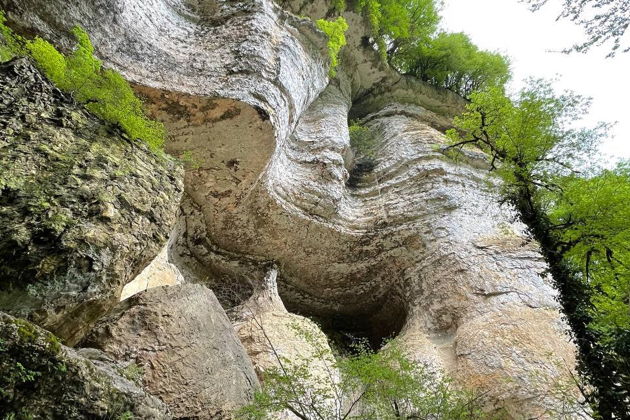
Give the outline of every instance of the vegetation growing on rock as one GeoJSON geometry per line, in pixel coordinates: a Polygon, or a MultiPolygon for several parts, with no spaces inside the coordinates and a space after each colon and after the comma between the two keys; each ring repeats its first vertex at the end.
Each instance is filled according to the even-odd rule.
{"type": "Polygon", "coordinates": [[[371,34],[379,52],[384,60],[389,56],[395,54],[398,48],[407,43],[426,42],[436,30],[439,19],[435,0],[357,0],[355,9],[366,16],[371,28],[371,34]]]}
{"type": "Polygon", "coordinates": [[[430,39],[416,42],[403,44],[392,56],[391,62],[393,66],[404,74],[412,75],[433,85],[443,87],[459,94],[468,98],[474,91],[493,86],[503,86],[510,77],[509,61],[506,57],[500,54],[482,50],[472,43],[468,36],[463,33],[448,33],[442,32],[430,39]]]}
{"type": "Polygon", "coordinates": [[[629,416],[630,361],[630,272],[628,268],[630,260],[630,228],[627,222],[630,217],[630,172],[626,162],[613,169],[602,170],[592,166],[594,146],[605,133],[607,125],[603,124],[591,129],[577,129],[571,123],[585,114],[589,101],[571,93],[556,95],[548,83],[537,81],[514,98],[508,97],[502,89],[496,87],[473,93],[466,112],[455,120],[456,129],[448,133],[453,143],[449,148],[460,148],[466,145],[476,145],[491,156],[490,167],[504,179],[502,193],[504,200],[514,205],[533,236],[539,242],[560,293],[560,298],[580,351],[580,369],[587,382],[595,388],[592,392],[584,387],[588,400],[602,418],[625,418],[629,416]]]}
{"type": "Polygon", "coordinates": [[[150,413],[158,418],[165,418],[166,409],[156,398],[148,397],[132,385],[119,382],[117,378],[86,359],[62,346],[54,335],[26,321],[14,318],[0,312],[0,397],[0,417],[5,419],[59,418],[68,419],[98,418],[119,419],[127,413],[127,419],[132,412],[140,410],[146,415],[150,413]]]}
{"type": "Polygon", "coordinates": [[[328,21],[324,19],[319,19],[316,23],[318,28],[324,32],[327,35],[328,39],[327,45],[330,62],[329,76],[333,78],[336,74],[336,69],[339,63],[339,52],[346,43],[345,33],[348,29],[348,25],[346,21],[343,17],[339,17],[334,21],[328,21]]]}
{"type": "Polygon", "coordinates": [[[67,56],[58,51],[53,45],[39,37],[32,40],[28,40],[17,35],[5,24],[6,20],[4,14],[0,11],[0,34],[4,43],[0,45],[0,63],[11,58],[28,55],[32,58],[43,73],[60,89],[71,94],[78,101],[84,104],[91,111],[103,119],[119,126],[133,139],[143,139],[154,151],[161,150],[165,136],[165,129],[161,123],[148,119],[144,114],[142,102],[137,98],[129,85],[120,74],[110,69],[103,68],[102,62],[94,56],[94,48],[87,33],[77,26],[73,31],[77,44],[73,52],[67,56]]]}
{"type": "Polygon", "coordinates": [[[434,418],[448,420],[477,419],[483,417],[479,405],[473,395],[455,390],[448,381],[429,371],[424,366],[409,359],[393,340],[380,352],[373,352],[366,343],[356,342],[350,355],[333,355],[328,347],[317,340],[316,328],[294,325],[295,331],[315,348],[312,358],[304,357],[298,360],[289,360],[274,352],[278,366],[265,371],[262,389],[256,393],[253,403],[241,409],[241,417],[245,419],[263,419],[272,418],[285,410],[304,420],[326,419],[339,420],[352,418],[363,419],[434,418]],[[326,367],[328,375],[320,376],[313,374],[312,367],[315,360],[326,367]]]}
{"type": "Polygon", "coordinates": [[[35,321],[68,342],[76,341],[93,321],[118,300],[118,294],[133,272],[128,267],[151,259],[159,252],[167,238],[181,192],[178,166],[170,159],[152,153],[144,143],[131,141],[117,128],[98,119],[47,81],[28,59],[23,58],[0,64],[0,144],[0,295],[0,310],[35,321]]]}

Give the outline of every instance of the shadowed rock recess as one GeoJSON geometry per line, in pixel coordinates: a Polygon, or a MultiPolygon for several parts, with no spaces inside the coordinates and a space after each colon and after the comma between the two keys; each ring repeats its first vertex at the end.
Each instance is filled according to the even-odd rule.
{"type": "MultiPolygon", "coordinates": [[[[70,45],[69,29],[78,24],[90,33],[100,58],[131,81],[152,116],[164,122],[169,132],[166,152],[185,161],[184,192],[174,229],[169,222],[178,212],[169,206],[167,217],[154,219],[149,225],[125,224],[125,235],[152,235],[147,229],[158,230],[140,258],[128,249],[127,272],[111,290],[120,296],[118,285],[129,283],[125,297],[156,284],[199,283],[211,288],[232,320],[258,374],[273,362],[268,344],[251,322],[251,314],[264,318],[280,352],[290,358],[295,349],[306,346],[287,325],[293,320],[310,325],[303,315],[317,318],[328,332],[367,337],[376,348],[386,338],[397,336],[409,355],[451,375],[457,384],[481,393],[489,410],[502,410],[506,418],[542,417],[563,404],[558,388],[570,393],[575,350],[568,337],[542,257],[509,206],[501,206],[494,191],[498,181],[488,174],[485,156],[471,152],[455,161],[440,152],[451,118],[463,107],[461,97],[393,72],[380,62],[375,51],[362,45],[361,38],[370,32],[360,15],[344,12],[350,26],[337,78],[329,80],[325,37],[305,15],[313,19],[324,17],[331,6],[324,0],[304,2],[159,0],[143,1],[111,0],[0,0],[12,26],[25,33],[36,33],[66,47],[70,45]],[[368,167],[355,160],[348,133],[348,118],[359,119],[377,139],[374,161],[368,167]]],[[[145,372],[145,387],[170,405],[178,417],[201,415],[199,401],[208,405],[205,413],[224,413],[206,389],[183,392],[182,383],[199,384],[204,373],[210,382],[222,376],[213,371],[193,372],[187,362],[197,366],[195,350],[185,350],[179,363],[169,349],[146,351],[171,335],[159,333],[159,321],[134,326],[154,317],[134,315],[136,303],[115,308],[119,324],[133,331],[127,344],[114,335],[104,340],[99,328],[87,339],[120,360],[172,360],[183,365],[181,378],[169,379],[168,369],[158,363],[145,372]],[[142,337],[137,349],[133,334],[142,337]],[[196,401],[181,402],[187,394],[196,401]]],[[[164,184],[160,194],[178,202],[178,170],[171,169],[172,180],[156,175],[164,184]]],[[[38,318],[39,312],[29,318],[66,338],[54,318],[38,318]]],[[[126,155],[151,167],[165,165],[134,150],[126,155]]],[[[88,331],[76,325],[67,336],[72,345],[88,331]]],[[[30,305],[34,295],[23,293],[15,305],[30,305]]],[[[52,279],[39,265],[35,278],[52,279]]],[[[116,203],[113,211],[129,208],[132,204],[116,203]]],[[[118,325],[109,316],[103,325],[118,325]]],[[[15,296],[2,292],[2,302],[15,296]]],[[[239,396],[249,392],[241,383],[239,396]]],[[[61,289],[62,297],[76,292],[61,289]]],[[[248,362],[242,370],[254,372],[248,362]]],[[[151,189],[137,194],[152,195],[151,189]]]]}

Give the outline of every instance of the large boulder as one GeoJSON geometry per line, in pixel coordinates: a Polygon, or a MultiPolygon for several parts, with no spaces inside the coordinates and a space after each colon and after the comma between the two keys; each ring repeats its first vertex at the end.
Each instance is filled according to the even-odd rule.
{"type": "Polygon", "coordinates": [[[1,418],[68,419],[167,419],[171,417],[167,408],[159,399],[148,394],[125,376],[125,370],[106,360],[92,361],[75,351],[62,345],[54,335],[26,321],[0,312],[0,414],[1,418]]]}
{"type": "Polygon", "coordinates": [[[147,391],[161,398],[171,409],[176,417],[213,419],[229,417],[235,410],[249,402],[258,384],[253,368],[225,313],[212,292],[203,285],[182,284],[175,286],[154,288],[140,293],[120,303],[108,316],[101,320],[80,345],[97,348],[125,364],[134,364],[140,368],[142,380],[147,391]]]}
{"type": "Polygon", "coordinates": [[[31,321],[53,332],[70,345],[77,342],[97,318],[116,304],[124,285],[133,279],[162,249],[174,224],[183,187],[181,168],[171,159],[152,152],[140,141],[130,139],[117,128],[98,119],[54,87],[25,58],[0,65],[0,219],[0,309],[31,321]]]}

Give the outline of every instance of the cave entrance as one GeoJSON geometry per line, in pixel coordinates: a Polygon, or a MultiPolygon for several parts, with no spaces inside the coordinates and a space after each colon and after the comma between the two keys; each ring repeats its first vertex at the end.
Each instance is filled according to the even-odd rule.
{"type": "Polygon", "coordinates": [[[407,319],[407,310],[401,299],[397,297],[387,299],[379,306],[372,308],[373,310],[353,314],[338,312],[333,312],[325,314],[317,314],[302,311],[282,297],[288,311],[310,318],[318,324],[327,336],[332,347],[341,354],[355,354],[358,346],[366,346],[373,351],[377,351],[390,340],[398,336],[404,326],[407,319]]]}

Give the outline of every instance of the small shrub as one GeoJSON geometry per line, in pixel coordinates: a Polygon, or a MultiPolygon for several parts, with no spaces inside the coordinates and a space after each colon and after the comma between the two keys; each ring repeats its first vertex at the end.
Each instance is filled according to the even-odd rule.
{"type": "Polygon", "coordinates": [[[35,62],[37,66],[58,88],[71,94],[79,102],[85,104],[86,108],[101,118],[120,127],[130,138],[144,140],[155,152],[162,148],[166,133],[163,125],[156,121],[151,120],[144,114],[142,102],[134,93],[128,82],[118,73],[112,70],[103,68],[102,62],[94,56],[94,48],[87,33],[77,26],[72,30],[78,44],[73,52],[67,56],[61,53],[50,43],[38,37],[33,40],[26,40],[14,34],[10,28],[5,24],[6,20],[4,14],[0,12],[0,32],[4,45],[0,45],[0,61],[17,56],[30,56],[35,62]]]}
{"type": "Polygon", "coordinates": [[[391,341],[380,351],[375,353],[365,344],[357,343],[350,356],[335,358],[331,351],[316,338],[318,334],[308,328],[296,327],[294,331],[315,349],[309,356],[296,360],[289,360],[275,353],[279,367],[270,369],[265,372],[262,389],[256,393],[253,403],[243,408],[238,415],[245,419],[259,419],[276,418],[276,414],[286,409],[302,419],[324,419],[339,420],[353,418],[357,419],[432,418],[446,420],[481,418],[481,412],[475,399],[469,394],[455,390],[448,381],[439,378],[430,372],[421,364],[411,361],[400,349],[395,341],[391,341]],[[324,366],[328,375],[318,375],[312,371],[315,365],[324,366]]]}
{"type": "Polygon", "coordinates": [[[136,363],[131,363],[127,366],[121,370],[121,374],[126,378],[131,381],[137,383],[141,382],[144,375],[144,368],[140,366],[136,363]]]}
{"type": "Polygon", "coordinates": [[[336,69],[339,63],[339,54],[342,48],[346,43],[345,33],[348,29],[348,25],[346,21],[343,17],[339,17],[334,21],[330,21],[323,19],[319,19],[316,23],[318,28],[326,34],[328,38],[328,43],[327,43],[330,62],[329,76],[333,78],[336,74],[336,69]]]}

